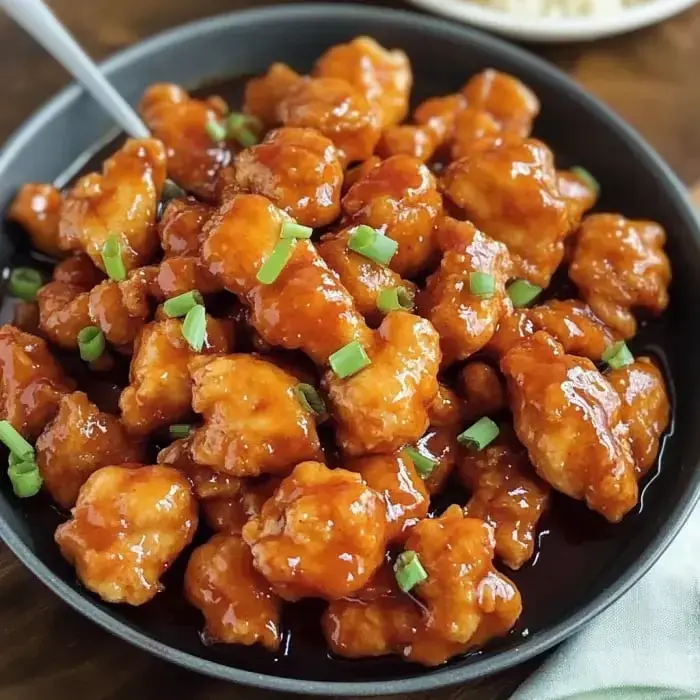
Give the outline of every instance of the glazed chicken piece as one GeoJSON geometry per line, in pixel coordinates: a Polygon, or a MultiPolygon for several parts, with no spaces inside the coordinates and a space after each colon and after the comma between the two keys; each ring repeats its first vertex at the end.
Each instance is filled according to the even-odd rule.
{"type": "Polygon", "coordinates": [[[387,525],[386,530],[388,542],[404,541],[409,531],[418,521],[427,516],[429,505],[429,496],[422,479],[410,459],[401,453],[390,455],[378,455],[350,460],[345,463],[344,467],[359,474],[367,485],[383,498],[386,508],[387,525]]]}
{"type": "Polygon", "coordinates": [[[117,236],[121,244],[121,257],[127,272],[149,262],[159,248],[156,227],[156,214],[166,174],[166,154],[162,143],[154,139],[129,139],[122,148],[105,161],[102,173],[93,173],[83,176],[67,194],[61,212],[59,232],[59,244],[63,250],[75,250],[87,253],[98,268],[105,271],[101,251],[109,236],[117,236]]]}
{"type": "Polygon", "coordinates": [[[204,417],[204,425],[193,432],[191,440],[191,454],[196,463],[224,473],[239,477],[257,476],[261,474],[288,474],[296,463],[318,457],[320,447],[313,414],[300,403],[295,392],[297,379],[270,362],[248,355],[241,354],[214,358],[195,358],[190,365],[192,384],[192,408],[204,417]]]}
{"type": "Polygon", "coordinates": [[[402,311],[395,311],[388,314],[377,331],[371,345],[365,348],[372,364],[350,377],[342,379],[330,370],[324,375],[323,383],[328,395],[332,415],[336,422],[336,440],[346,455],[385,454],[397,451],[405,444],[414,442],[423,435],[428,426],[428,410],[438,391],[437,374],[440,361],[439,338],[434,328],[424,319],[402,311]]]}
{"type": "Polygon", "coordinates": [[[168,175],[179,185],[187,191],[206,201],[216,201],[216,183],[219,172],[229,164],[231,157],[229,146],[225,141],[213,141],[206,127],[211,122],[220,123],[226,115],[227,108],[221,99],[215,97],[204,100],[193,99],[183,88],[173,84],[157,83],[146,90],[139,105],[139,111],[154,137],[162,141],[166,149],[168,175]]]}
{"type": "Polygon", "coordinates": [[[465,422],[473,421],[485,416],[493,416],[507,407],[506,389],[502,378],[498,370],[485,362],[475,361],[466,364],[460,371],[458,378],[458,384],[461,394],[464,398],[464,404],[463,413],[465,422]]]}
{"type": "Polygon", "coordinates": [[[76,567],[77,574],[83,585],[107,602],[139,606],[151,600],[163,587],[159,579],[192,539],[197,527],[197,505],[186,478],[176,470],[167,466],[106,466],[93,473],[82,487],[71,519],[57,527],[55,538],[63,556],[76,567]]]}
{"type": "Polygon", "coordinates": [[[540,331],[516,344],[501,360],[501,369],[506,377],[515,430],[520,441],[527,449],[532,463],[540,476],[558,490],[573,498],[585,501],[588,506],[611,522],[617,522],[637,504],[638,490],[633,457],[628,442],[616,427],[621,419],[621,401],[611,384],[595,367],[589,359],[565,354],[562,346],[546,333],[540,331]]]}
{"type": "Polygon", "coordinates": [[[428,414],[430,425],[440,427],[448,427],[462,423],[464,407],[462,399],[451,389],[444,384],[439,383],[438,390],[435,398],[428,409],[428,414]]]}
{"type": "Polygon", "coordinates": [[[208,270],[201,258],[197,256],[178,256],[164,259],[157,267],[151,267],[152,273],[149,289],[152,296],[160,302],[180,295],[193,290],[197,290],[203,295],[213,294],[223,290],[223,285],[208,270]]]}
{"type": "Polygon", "coordinates": [[[46,427],[36,442],[37,463],[46,488],[55,502],[64,509],[69,509],[75,504],[79,491],[90,475],[98,469],[106,466],[142,462],[144,450],[141,442],[128,435],[117,417],[100,411],[83,392],[74,392],[61,397],[57,415],[46,427]]]}
{"type": "Polygon", "coordinates": [[[261,121],[266,128],[276,126],[280,123],[277,111],[278,104],[296,87],[305,79],[284,63],[273,63],[264,75],[250,80],[245,85],[243,112],[255,117],[261,121]]]}
{"type": "Polygon", "coordinates": [[[430,98],[421,103],[413,113],[413,118],[416,124],[424,126],[433,134],[436,144],[441,145],[451,141],[454,135],[457,117],[467,106],[466,98],[460,93],[450,95],[430,98]]]}
{"type": "Polygon", "coordinates": [[[371,340],[371,332],[358,312],[351,296],[319,255],[311,242],[304,240],[298,241],[288,262],[273,284],[261,284],[257,279],[258,272],[279,241],[282,224],[289,218],[262,196],[242,194],[229,199],[210,221],[205,230],[207,237],[203,246],[203,258],[210,272],[230,291],[238,295],[250,309],[250,322],[268,344],[289,349],[300,349],[320,365],[324,365],[331,354],[355,339],[366,346],[371,340]]]}
{"type": "Polygon", "coordinates": [[[642,478],[654,464],[658,455],[661,437],[669,425],[671,407],[663,375],[657,366],[648,357],[639,357],[633,364],[611,371],[605,375],[621,399],[621,405],[619,429],[628,438],[635,463],[635,469],[638,477],[642,478]]]}
{"type": "Polygon", "coordinates": [[[286,600],[297,600],[303,597],[341,598],[361,589],[383,562],[386,543],[385,507],[379,495],[365,484],[360,475],[343,469],[329,469],[318,462],[304,462],[296,467],[290,476],[284,479],[273,497],[264,504],[260,515],[248,522],[243,529],[243,538],[250,545],[256,569],[269,581],[274,591],[286,600]]]}
{"type": "Polygon", "coordinates": [[[340,199],[343,180],[343,169],[333,142],[313,129],[285,127],[268,134],[262,143],[242,151],[235,159],[234,180],[237,190],[266,196],[273,204],[304,226],[321,227],[332,223],[340,214],[340,199]]]}
{"type": "Polygon", "coordinates": [[[458,449],[457,436],[464,429],[461,424],[456,423],[442,426],[432,425],[422,437],[416,441],[414,448],[422,455],[433,461],[435,465],[428,475],[423,477],[423,482],[431,497],[440,493],[444,490],[456,464],[456,458],[458,449]]]}
{"type": "Polygon", "coordinates": [[[474,108],[468,108],[456,114],[453,137],[450,143],[450,155],[452,160],[457,160],[470,156],[484,148],[488,149],[497,139],[498,135],[503,132],[502,126],[490,113],[474,108]]]}
{"type": "Polygon", "coordinates": [[[346,169],[342,189],[343,196],[357,182],[365,178],[374,167],[380,163],[383,160],[375,154],[360,163],[346,169]]]}
{"type": "Polygon", "coordinates": [[[403,288],[410,301],[415,296],[416,285],[402,278],[390,268],[382,265],[348,248],[348,241],[356,227],[351,227],[334,234],[325,235],[317,246],[318,252],[328,265],[338,276],[341,282],[354,299],[357,309],[371,325],[377,327],[385,314],[377,306],[378,296],[382,291],[388,289],[403,288]]]}
{"type": "Polygon", "coordinates": [[[92,324],[89,309],[89,293],[85,287],[56,281],[52,281],[41,288],[37,293],[36,297],[39,313],[39,325],[43,335],[53,344],[64,349],[73,350],[78,348],[77,336],[82,329],[92,324]]]}
{"type": "Polygon", "coordinates": [[[381,128],[380,110],[370,103],[361,91],[343,79],[327,77],[320,78],[305,78],[294,84],[277,105],[277,120],[286,126],[315,129],[333,142],[343,165],[367,159],[371,156],[380,136],[381,128]]]}
{"type": "Polygon", "coordinates": [[[202,203],[191,197],[172,199],[165,208],[158,224],[158,234],[165,258],[172,258],[182,256],[196,256],[200,253],[203,240],[203,228],[216,209],[210,205],[202,203]]]}
{"type": "Polygon", "coordinates": [[[364,95],[368,102],[376,106],[381,116],[381,126],[386,127],[402,122],[408,111],[410,93],[413,81],[412,71],[408,57],[402,50],[387,50],[370,37],[361,36],[346,44],[335,45],[326,51],[317,61],[313,70],[313,75],[322,78],[337,78],[345,80],[364,95]]]}
{"type": "Polygon", "coordinates": [[[663,249],[667,235],[661,226],[651,221],[633,221],[616,214],[597,214],[585,218],[578,233],[569,273],[570,278],[577,286],[584,301],[588,303],[595,314],[626,340],[636,334],[637,324],[633,311],[644,310],[656,316],[666,309],[669,301],[668,288],[671,278],[670,263],[663,249]]]}
{"type": "Polygon", "coordinates": [[[585,175],[584,171],[574,169],[565,171],[558,171],[557,176],[558,187],[562,197],[566,200],[569,208],[569,215],[573,231],[579,225],[585,214],[595,206],[599,195],[599,189],[596,182],[589,176],[585,175]]]}
{"type": "Polygon", "coordinates": [[[510,277],[512,264],[506,246],[490,238],[476,229],[469,222],[459,222],[447,217],[440,223],[437,237],[444,251],[440,267],[428,278],[424,292],[418,296],[418,307],[421,314],[430,320],[440,335],[444,366],[468,358],[486,345],[495,332],[500,320],[512,313],[512,304],[506,292],[506,283],[510,277]],[[487,295],[472,291],[473,273],[490,276],[494,284],[494,290],[487,295]]]}
{"type": "Polygon", "coordinates": [[[184,579],[185,596],[190,603],[201,611],[205,619],[204,637],[208,643],[218,643],[251,645],[259,643],[272,652],[279,648],[281,636],[280,625],[281,602],[272,592],[268,582],[254,569],[250,549],[239,536],[217,534],[205,544],[195,549],[189,560],[184,579]]]}
{"type": "Polygon", "coordinates": [[[494,528],[495,544],[495,553],[510,569],[519,570],[534,554],[538,522],[548,505],[551,488],[537,476],[530,463],[525,448],[519,444],[512,431],[501,426],[501,433],[495,441],[480,451],[467,448],[460,448],[457,467],[460,480],[472,495],[464,510],[465,515],[483,520],[494,528]]]}
{"type": "Polygon", "coordinates": [[[381,162],[362,179],[352,186],[341,202],[348,223],[368,225],[397,242],[399,248],[390,261],[390,268],[403,277],[412,278],[428,266],[436,254],[436,245],[433,239],[433,229],[442,211],[442,198],[437,189],[435,178],[426,166],[416,159],[408,156],[395,156],[381,162]]]}
{"type": "MultiPolygon", "coordinates": [[[[174,318],[152,322],[143,327],[136,339],[130,371],[130,385],[122,392],[119,403],[123,421],[128,430],[138,435],[143,435],[163,426],[178,422],[189,414],[191,409],[192,391],[187,362],[196,354],[183,336],[181,319],[174,318]]],[[[207,323],[207,336],[202,352],[206,354],[226,353],[229,349],[229,341],[226,329],[222,323],[208,316],[207,323]]]]}
{"type": "Polygon", "coordinates": [[[39,323],[39,308],[37,302],[28,302],[18,300],[14,305],[12,309],[12,316],[11,325],[20,330],[26,333],[40,337],[44,335],[39,323]]]}
{"type": "Polygon", "coordinates": [[[431,160],[439,144],[436,135],[430,127],[426,126],[402,124],[388,127],[384,129],[375,150],[378,156],[384,159],[399,155],[409,156],[424,163],[431,160]]]}
{"type": "Polygon", "coordinates": [[[52,417],[56,414],[62,395],[72,390],[73,382],[64,375],[61,368],[51,355],[44,340],[19,330],[11,325],[5,325],[0,328],[0,420],[6,420],[27,439],[32,440],[38,436],[52,417]]]}
{"type": "Polygon", "coordinates": [[[33,248],[53,257],[62,257],[66,254],[59,244],[59,225],[62,203],[62,197],[60,191],[52,185],[35,183],[23,184],[13,201],[8,214],[8,218],[20,224],[25,230],[29,234],[33,248]]]}
{"type": "Polygon", "coordinates": [[[95,266],[89,256],[83,253],[79,253],[70,256],[57,264],[53,271],[53,281],[75,286],[83,288],[85,290],[90,290],[105,279],[104,273],[95,266]]]}
{"type": "Polygon", "coordinates": [[[454,162],[447,168],[442,183],[446,196],[463,210],[469,220],[488,235],[506,244],[513,260],[515,275],[545,288],[563,257],[563,240],[570,230],[568,204],[559,194],[552,153],[545,145],[535,140],[506,139],[493,141],[473,154],[454,162]]]}

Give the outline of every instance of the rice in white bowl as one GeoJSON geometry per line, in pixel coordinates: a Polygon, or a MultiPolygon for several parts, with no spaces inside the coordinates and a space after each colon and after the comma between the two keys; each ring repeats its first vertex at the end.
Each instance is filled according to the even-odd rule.
{"type": "Polygon", "coordinates": [[[542,17],[577,17],[594,16],[603,17],[616,15],[633,6],[642,4],[651,0],[467,0],[473,3],[525,18],[542,17]]]}

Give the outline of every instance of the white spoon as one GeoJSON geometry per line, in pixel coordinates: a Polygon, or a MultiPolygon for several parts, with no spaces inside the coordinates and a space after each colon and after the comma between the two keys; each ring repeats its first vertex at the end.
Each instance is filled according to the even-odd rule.
{"type": "Polygon", "coordinates": [[[62,65],[112,117],[119,126],[133,138],[146,138],[150,136],[149,131],[137,114],[102,74],[99,69],[45,4],[42,0],[0,0],[0,6],[62,65]]]}

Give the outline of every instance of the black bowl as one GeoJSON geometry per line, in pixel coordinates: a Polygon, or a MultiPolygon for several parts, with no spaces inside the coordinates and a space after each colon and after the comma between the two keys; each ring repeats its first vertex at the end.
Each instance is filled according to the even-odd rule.
{"type": "MultiPolygon", "coordinates": [[[[581,163],[599,178],[604,195],[601,208],[661,222],[669,233],[669,251],[674,264],[673,304],[662,320],[646,326],[635,341],[634,350],[654,352],[664,361],[674,392],[674,424],[666,439],[660,464],[647,482],[641,506],[620,524],[612,527],[580,505],[558,497],[545,524],[537,559],[513,577],[524,594],[525,612],[515,632],[486,649],[430,671],[392,658],[352,662],[328,657],[315,618],[320,610],[315,603],[304,604],[287,621],[293,632],[279,658],[259,649],[202,645],[198,637],[199,615],[182,602],[179,587],[182,562],[166,576],[167,591],[142,609],[105,605],[77,584],[73,571],[60,557],[51,535],[62,516],[40,499],[17,501],[4,480],[0,489],[0,535],[26,566],[75,609],[129,642],[182,666],[224,679],[283,691],[335,695],[374,695],[424,690],[466,681],[509,668],[539,654],[565,639],[625,592],[652,566],[679,530],[697,499],[699,489],[700,417],[696,397],[700,392],[700,368],[691,349],[697,344],[698,328],[693,300],[700,298],[700,233],[682,186],[648,146],[612,113],[547,64],[491,36],[421,16],[359,6],[316,5],[276,7],[218,17],[168,32],[120,54],[105,64],[105,71],[120,92],[135,104],[144,88],[153,81],[175,81],[194,88],[213,78],[263,72],[272,61],[282,60],[304,71],[326,47],[364,33],[409,53],[416,73],[415,99],[454,91],[473,73],[489,65],[517,75],[537,92],[544,108],[535,132],[551,145],[561,166],[581,163]]],[[[0,204],[6,207],[20,184],[29,181],[68,181],[104,141],[111,125],[99,107],[77,87],[70,87],[49,103],[16,134],[0,155],[0,204]]],[[[3,265],[28,253],[19,231],[5,225],[0,248],[3,265]]]]}

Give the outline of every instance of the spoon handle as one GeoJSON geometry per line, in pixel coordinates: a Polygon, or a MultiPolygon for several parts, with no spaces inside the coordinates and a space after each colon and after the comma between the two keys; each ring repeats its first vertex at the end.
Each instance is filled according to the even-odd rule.
{"type": "Polygon", "coordinates": [[[145,138],[150,135],[148,130],[137,114],[105,78],[97,67],[48,8],[42,0],[0,0],[0,6],[39,43],[65,67],[68,71],[111,116],[122,129],[133,137],[145,138]]]}

